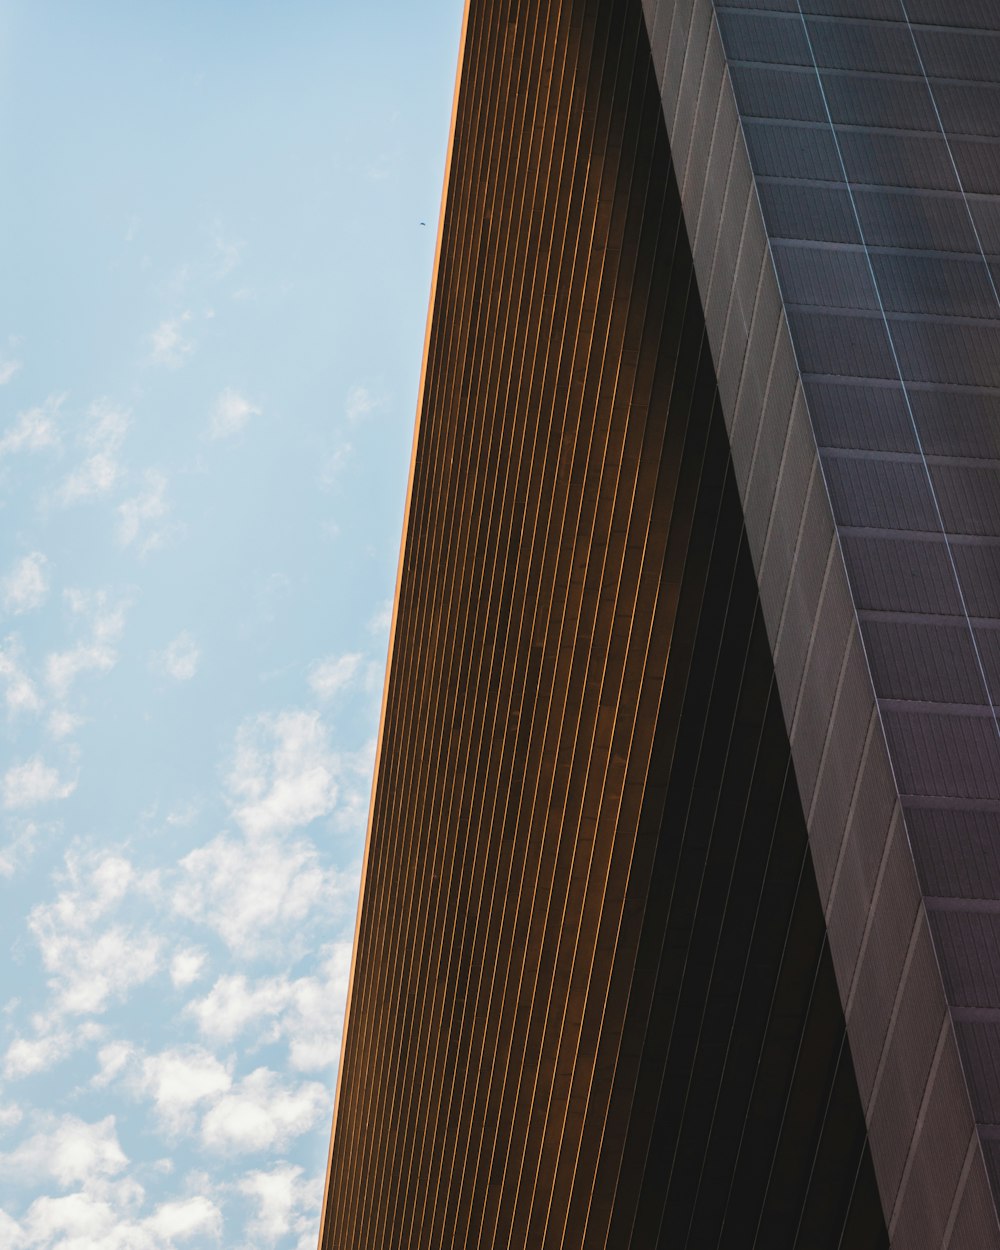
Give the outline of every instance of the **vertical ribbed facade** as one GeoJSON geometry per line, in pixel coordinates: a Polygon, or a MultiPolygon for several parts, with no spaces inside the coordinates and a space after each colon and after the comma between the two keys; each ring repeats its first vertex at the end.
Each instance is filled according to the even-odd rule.
{"type": "Polygon", "coordinates": [[[403,1247],[760,1247],[1000,1247],[994,1188],[1000,1118],[1000,752],[994,689],[1000,678],[1000,319],[993,249],[1000,250],[1000,19],[986,0],[790,0],[716,5],[712,0],[469,0],[464,37],[322,1226],[320,1250],[403,1247]]]}

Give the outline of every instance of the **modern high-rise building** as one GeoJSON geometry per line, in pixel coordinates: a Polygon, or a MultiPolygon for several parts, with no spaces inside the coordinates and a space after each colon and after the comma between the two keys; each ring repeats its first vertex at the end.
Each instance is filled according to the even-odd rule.
{"type": "Polygon", "coordinates": [[[653,1250],[979,1249],[1000,1244],[1000,2],[984,0],[470,0],[465,25],[323,1219],[321,1250],[653,1250]]]}

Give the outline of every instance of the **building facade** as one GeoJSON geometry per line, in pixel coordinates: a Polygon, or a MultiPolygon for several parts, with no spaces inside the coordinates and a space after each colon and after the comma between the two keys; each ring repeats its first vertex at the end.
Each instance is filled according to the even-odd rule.
{"type": "Polygon", "coordinates": [[[731,1248],[1000,1247],[1000,294],[1000,8],[991,0],[470,0],[467,9],[320,1242],[321,1250],[397,1247],[731,1248]]]}

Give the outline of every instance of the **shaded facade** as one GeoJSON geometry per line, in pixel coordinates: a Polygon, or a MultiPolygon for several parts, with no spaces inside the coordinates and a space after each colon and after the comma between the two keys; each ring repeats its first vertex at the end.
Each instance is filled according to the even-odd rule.
{"type": "Polygon", "coordinates": [[[320,1243],[322,1250],[368,1247],[996,1247],[1000,1148],[1000,625],[1000,17],[987,0],[799,0],[725,4],[704,0],[538,0],[530,5],[471,0],[467,12],[320,1243]]]}

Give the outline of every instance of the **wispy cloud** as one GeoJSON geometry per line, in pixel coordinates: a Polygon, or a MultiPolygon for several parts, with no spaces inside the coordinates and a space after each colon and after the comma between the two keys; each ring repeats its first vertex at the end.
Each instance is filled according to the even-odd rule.
{"type": "Polygon", "coordinates": [[[223,1153],[242,1153],[281,1148],[313,1126],[326,1109],[329,1094],[326,1086],[313,1080],[297,1084],[284,1081],[276,1071],[262,1065],[240,1080],[233,1076],[232,1061],[224,1062],[203,1045],[187,1044],[148,1054],[123,1042],[104,1046],[99,1053],[100,1070],[93,1083],[100,1089],[115,1083],[135,1097],[149,1102],[162,1129],[173,1137],[198,1133],[204,1146],[223,1153]]]}
{"type": "Polygon", "coordinates": [[[383,401],[375,396],[370,389],[362,385],[354,385],[348,392],[345,407],[345,412],[348,420],[352,423],[357,423],[363,420],[380,407],[383,401]]]}
{"type": "Polygon", "coordinates": [[[260,414],[261,409],[233,388],[226,388],[217,397],[213,405],[210,417],[209,434],[214,440],[231,436],[243,428],[251,417],[260,414]]]}
{"type": "Polygon", "coordinates": [[[23,1118],[23,1111],[17,1104],[11,1103],[0,1103],[0,1131],[4,1131],[18,1124],[23,1118]]]}
{"type": "Polygon", "coordinates": [[[107,453],[97,453],[89,457],[64,480],[59,492],[60,502],[69,505],[107,493],[112,489],[119,477],[119,466],[115,457],[107,453]]]}
{"type": "Polygon", "coordinates": [[[202,1245],[209,1241],[218,1243],[222,1233],[222,1214],[218,1207],[202,1194],[163,1203],[142,1224],[142,1228],[154,1234],[162,1245],[173,1247],[179,1242],[189,1244],[197,1237],[202,1245]]]}
{"type": "Polygon", "coordinates": [[[175,954],[171,961],[170,970],[171,979],[174,985],[179,988],[187,987],[197,981],[203,973],[207,960],[206,952],[196,948],[185,948],[175,954]]]}
{"type": "Polygon", "coordinates": [[[152,657],[152,666],[154,670],[161,673],[175,681],[189,681],[196,675],[200,659],[200,650],[193,636],[187,631],[182,631],[161,651],[155,652],[152,657]]]}
{"type": "Polygon", "coordinates": [[[136,545],[143,556],[163,545],[167,537],[167,528],[159,524],[169,513],[169,505],[167,501],[167,481],[163,474],[149,469],[145,475],[144,488],[139,494],[123,502],[118,508],[118,539],[122,546],[136,545]]]}
{"type": "Polygon", "coordinates": [[[24,556],[15,564],[0,585],[4,609],[11,614],[21,614],[38,608],[45,602],[49,591],[48,560],[43,553],[36,551],[24,556]]]}
{"type": "Polygon", "coordinates": [[[319,474],[319,483],[323,488],[328,489],[334,486],[350,460],[353,453],[353,448],[350,442],[342,439],[324,459],[321,464],[319,474]]]}
{"type": "Polygon", "coordinates": [[[216,221],[213,225],[211,230],[214,255],[213,271],[216,279],[225,277],[241,264],[243,250],[246,246],[245,241],[236,239],[227,234],[220,221],[216,221]]]}
{"type": "Polygon", "coordinates": [[[182,365],[193,350],[193,344],[184,336],[183,327],[192,320],[192,313],[187,310],[175,317],[164,319],[149,336],[150,350],[150,359],[155,364],[171,368],[176,368],[182,365]]]}
{"type": "Polygon", "coordinates": [[[23,451],[33,452],[58,447],[60,440],[57,419],[62,405],[66,398],[65,394],[49,396],[43,404],[19,413],[11,426],[0,435],[0,457],[23,451]]]}
{"type": "Polygon", "coordinates": [[[6,841],[0,848],[0,877],[9,878],[25,863],[32,857],[42,829],[50,829],[54,826],[42,826],[34,819],[23,819],[14,822],[8,818],[7,825],[10,832],[6,841]]]}
{"type": "Polygon", "coordinates": [[[150,979],[161,966],[161,939],[144,924],[132,924],[118,913],[126,896],[141,896],[148,884],[126,859],[114,853],[85,858],[71,852],[65,860],[64,886],[54,902],[36,905],[30,912],[28,926],[39,948],[56,1012],[68,1015],[96,1014],[104,1011],[112,1000],[122,1000],[136,986],[150,979]]]}
{"type": "Polygon", "coordinates": [[[337,797],[337,775],[340,770],[339,756],[332,750],[327,729],[318,712],[286,711],[275,714],[263,714],[245,721],[238,731],[234,756],[227,783],[234,818],[247,834],[255,836],[284,832],[306,825],[333,810],[337,797]]]}
{"type": "Polygon", "coordinates": [[[96,1180],[115,1176],[125,1168],[128,1162],[117,1136],[115,1116],[109,1115],[91,1124],[70,1113],[57,1118],[51,1116],[45,1128],[29,1137],[14,1150],[0,1156],[0,1166],[6,1176],[18,1176],[30,1181],[37,1181],[47,1177],[64,1187],[76,1184],[85,1186],[96,1180]]]}
{"type": "Polygon", "coordinates": [[[130,424],[130,413],[103,399],[90,405],[88,412],[88,423],[78,440],[85,450],[84,458],[62,483],[57,493],[58,500],[66,506],[107,494],[118,482],[122,473],[119,454],[130,424]]]}
{"type": "Polygon", "coordinates": [[[45,1195],[34,1200],[20,1223],[0,1210],[0,1237],[4,1245],[21,1250],[30,1247],[39,1250],[121,1250],[127,1247],[139,1250],[177,1250],[182,1246],[218,1244],[222,1230],[222,1213],[214,1203],[203,1194],[160,1203],[145,1219],[137,1216],[145,1198],[144,1189],[130,1175],[89,1181],[73,1192],[56,1197],[45,1195]]]}
{"type": "Polygon", "coordinates": [[[316,1212],[322,1199],[322,1178],[318,1176],[305,1179],[302,1168],[289,1164],[282,1164],[267,1171],[259,1170],[251,1172],[239,1182],[240,1191],[254,1203],[254,1214],[247,1224],[246,1233],[270,1247],[291,1234],[309,1246],[315,1239],[316,1212]]]}
{"type": "Polygon", "coordinates": [[[244,974],[227,974],[217,979],[207,995],[190,1003],[185,1010],[197,1020],[202,1034],[217,1042],[231,1042],[248,1027],[263,1020],[277,1018],[287,1008],[293,993],[293,979],[284,977],[265,978],[252,982],[244,974]]]}
{"type": "Polygon", "coordinates": [[[19,355],[15,354],[24,341],[20,335],[10,335],[7,340],[8,355],[0,356],[0,386],[7,385],[17,374],[21,369],[23,363],[19,355]]]}
{"type": "Polygon", "coordinates": [[[307,1082],[297,1085],[284,1084],[276,1073],[264,1066],[252,1072],[217,1101],[203,1118],[201,1134],[202,1142],[207,1148],[226,1153],[245,1153],[283,1148],[290,1141],[311,1129],[326,1112],[329,1096],[326,1086],[318,1082],[307,1082]]]}
{"type": "Polygon", "coordinates": [[[247,1030],[263,1031],[263,1039],[271,1043],[285,1039],[289,1048],[289,1060],[293,1069],[306,1072],[328,1069],[338,1059],[341,1026],[350,968],[351,942],[345,939],[329,948],[316,974],[298,977],[280,976],[252,980],[241,974],[226,974],[218,978],[208,994],[191,1002],[185,1010],[196,1019],[203,1036],[217,1043],[231,1042],[247,1030]]]}
{"type": "Polygon", "coordinates": [[[317,917],[322,914],[326,920],[347,909],[357,887],[356,877],[324,867],[313,844],[301,838],[292,841],[258,837],[253,841],[221,835],[181,859],[179,879],[173,895],[174,910],[181,916],[215,931],[239,958],[254,958],[262,954],[308,949],[317,917]]]}
{"type": "Polygon", "coordinates": [[[0,1243],[13,1249],[118,1250],[128,1247],[144,1250],[177,1250],[182,1245],[217,1243],[222,1233],[222,1212],[203,1192],[155,1204],[147,1215],[141,1214],[147,1198],[143,1187],[130,1173],[130,1162],[119,1140],[117,1121],[113,1114],[91,1122],[73,1114],[49,1115],[35,1116],[34,1131],[14,1149],[0,1154],[0,1168],[6,1180],[42,1190],[19,1221],[0,1211],[0,1243]],[[46,1190],[64,1190],[56,1196],[46,1190]]]}
{"type": "Polygon", "coordinates": [[[50,766],[39,756],[35,756],[24,762],[10,766],[3,775],[2,792],[4,809],[11,810],[31,808],[65,799],[76,789],[76,779],[64,779],[56,768],[50,766]]]}
{"type": "Polygon", "coordinates": [[[65,699],[79,675],[90,672],[108,672],[117,662],[117,645],[124,628],[125,607],[123,603],[112,604],[105,592],[87,592],[76,589],[69,589],[64,592],[64,598],[74,616],[83,620],[88,627],[89,638],[65,650],[50,653],[45,660],[45,680],[50,690],[56,698],[65,699]]]}
{"type": "Polygon", "coordinates": [[[393,598],[383,600],[367,625],[370,632],[377,635],[387,634],[391,626],[394,605],[393,598]]]}
{"type": "Polygon", "coordinates": [[[18,1079],[48,1070],[69,1056],[83,1043],[92,1040],[101,1031],[92,1023],[73,1029],[64,1027],[56,1020],[40,1016],[35,1018],[36,1032],[34,1036],[19,1036],[12,1041],[4,1055],[3,1069],[6,1079],[18,1079]]]}
{"type": "Polygon", "coordinates": [[[331,656],[317,662],[310,667],[308,675],[309,686],[318,699],[329,700],[340,691],[350,685],[357,675],[363,660],[362,653],[347,653],[339,656],[331,656]]]}
{"type": "Polygon", "coordinates": [[[96,641],[90,644],[81,644],[64,651],[53,653],[47,658],[45,671],[47,684],[58,697],[65,697],[76,680],[82,674],[90,672],[102,673],[110,671],[116,662],[117,650],[105,641],[96,641]]]}
{"type": "Polygon", "coordinates": [[[50,715],[47,722],[48,731],[51,737],[58,741],[71,736],[84,723],[83,718],[63,708],[57,708],[50,715]]]}
{"type": "Polygon", "coordinates": [[[0,680],[3,684],[5,702],[8,713],[12,716],[22,713],[36,713],[41,711],[43,702],[34,684],[22,666],[20,642],[14,637],[9,637],[0,646],[0,680]]]}
{"type": "Polygon", "coordinates": [[[169,1133],[189,1132],[194,1128],[196,1113],[203,1104],[213,1101],[232,1087],[231,1071],[213,1054],[200,1046],[184,1046],[145,1056],[135,1065],[135,1070],[128,1080],[135,1092],[150,1099],[158,1119],[169,1133]]]}

